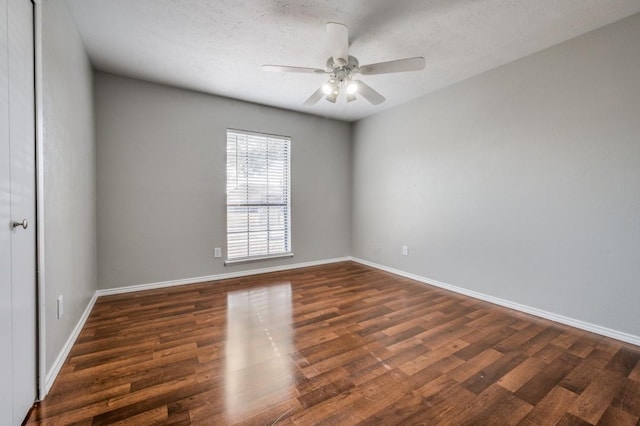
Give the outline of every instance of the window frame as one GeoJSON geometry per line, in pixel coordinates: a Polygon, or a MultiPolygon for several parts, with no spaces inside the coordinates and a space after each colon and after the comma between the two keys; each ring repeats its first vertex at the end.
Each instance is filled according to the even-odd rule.
{"type": "Polygon", "coordinates": [[[287,136],[230,128],[226,128],[226,134],[225,157],[225,257],[224,266],[249,262],[282,258],[293,257],[291,226],[292,219],[291,210],[291,171],[292,141],[291,137],[287,136]],[[229,204],[229,148],[229,140],[230,134],[236,134],[245,136],[262,138],[266,141],[271,138],[286,142],[287,146],[286,165],[286,204],[280,203],[261,203],[229,204]],[[270,254],[263,254],[243,257],[229,258],[229,206],[236,206],[240,207],[244,205],[257,207],[262,206],[286,206],[286,216],[285,233],[286,237],[285,244],[287,251],[270,254]]]}

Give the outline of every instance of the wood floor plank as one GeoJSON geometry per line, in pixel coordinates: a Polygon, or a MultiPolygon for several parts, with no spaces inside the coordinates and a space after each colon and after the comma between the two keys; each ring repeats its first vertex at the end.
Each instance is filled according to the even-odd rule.
{"type": "Polygon", "coordinates": [[[464,388],[458,383],[452,380],[442,377],[420,388],[419,393],[423,395],[423,408],[415,411],[403,419],[399,424],[404,425],[410,425],[423,424],[427,425],[436,424],[457,424],[453,417],[460,412],[461,407],[466,407],[473,403],[477,397],[472,393],[464,388]]]}
{"type": "Polygon", "coordinates": [[[625,381],[624,377],[617,375],[608,373],[608,371],[604,371],[588,386],[576,400],[568,412],[592,424],[596,424],[608,407],[616,395],[624,385],[625,381]]]}
{"type": "Polygon", "coordinates": [[[576,394],[581,394],[593,381],[599,377],[601,370],[597,368],[588,360],[583,360],[573,370],[566,375],[559,385],[571,391],[576,394]]]}
{"type": "Polygon", "coordinates": [[[463,386],[476,394],[479,394],[492,385],[503,376],[521,364],[527,359],[526,356],[518,352],[511,352],[502,356],[465,381],[463,386]]]}
{"type": "Polygon", "coordinates": [[[633,370],[640,360],[640,353],[623,347],[616,354],[609,362],[606,367],[607,369],[621,374],[626,376],[633,370]]]}
{"type": "Polygon", "coordinates": [[[622,426],[632,426],[637,425],[639,421],[639,417],[617,408],[613,406],[609,406],[603,415],[598,423],[599,426],[611,425],[622,426]]]}
{"type": "Polygon", "coordinates": [[[535,376],[541,373],[546,366],[543,362],[535,358],[528,358],[520,364],[500,378],[497,383],[501,386],[515,393],[520,389],[520,387],[526,383],[535,376]]]}
{"type": "Polygon", "coordinates": [[[567,408],[571,406],[578,396],[574,393],[564,388],[557,386],[547,393],[544,397],[529,413],[525,419],[525,424],[533,424],[537,425],[554,424],[562,418],[566,412],[567,408]]]}
{"type": "Polygon", "coordinates": [[[460,383],[464,382],[479,372],[484,368],[490,365],[494,362],[503,357],[503,354],[492,348],[489,348],[465,362],[451,373],[451,377],[460,383]]]}
{"type": "Polygon", "coordinates": [[[535,406],[578,364],[577,358],[569,354],[565,356],[557,358],[554,362],[541,371],[541,373],[536,375],[526,383],[515,393],[518,397],[535,406]]]}
{"type": "Polygon", "coordinates": [[[638,347],[469,298],[351,262],[333,264],[99,298],[47,397],[33,408],[26,424],[59,425],[141,424],[210,425],[295,425],[338,424],[343,425],[402,424],[455,425],[637,424],[640,418],[640,351],[638,347]]]}
{"type": "Polygon", "coordinates": [[[632,380],[625,380],[624,385],[612,402],[612,405],[619,408],[635,417],[640,417],[640,383],[632,380]]]}
{"type": "Polygon", "coordinates": [[[505,394],[492,404],[487,406],[482,410],[476,416],[464,421],[463,424],[472,425],[502,425],[506,426],[519,424],[522,419],[531,411],[532,407],[527,403],[523,401],[511,394],[505,394]]]}
{"type": "Polygon", "coordinates": [[[628,377],[628,378],[637,382],[640,382],[640,361],[631,372],[628,377]]]}

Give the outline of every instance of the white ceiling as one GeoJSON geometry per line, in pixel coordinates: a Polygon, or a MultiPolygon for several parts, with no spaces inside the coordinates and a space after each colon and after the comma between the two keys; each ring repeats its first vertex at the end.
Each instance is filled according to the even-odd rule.
{"type": "Polygon", "coordinates": [[[96,69],[228,97],[349,121],[353,121],[376,113],[587,32],[640,11],[640,0],[298,0],[67,0],[92,63],[96,69]],[[425,56],[426,70],[402,74],[365,76],[361,79],[388,98],[382,105],[373,106],[363,99],[347,104],[342,98],[334,105],[322,99],[317,105],[308,107],[301,104],[327,79],[323,75],[270,73],[261,70],[262,63],[323,68],[329,55],[325,48],[325,24],[329,21],[344,23],[350,28],[350,53],[365,64],[416,56],[425,56]]]}

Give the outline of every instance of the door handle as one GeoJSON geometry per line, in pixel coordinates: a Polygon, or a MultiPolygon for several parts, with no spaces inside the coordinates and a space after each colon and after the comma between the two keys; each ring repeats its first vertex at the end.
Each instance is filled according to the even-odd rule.
{"type": "Polygon", "coordinates": [[[13,221],[12,224],[12,228],[16,228],[21,226],[24,228],[22,229],[27,229],[28,225],[28,223],[27,219],[25,219],[21,222],[13,221]]]}

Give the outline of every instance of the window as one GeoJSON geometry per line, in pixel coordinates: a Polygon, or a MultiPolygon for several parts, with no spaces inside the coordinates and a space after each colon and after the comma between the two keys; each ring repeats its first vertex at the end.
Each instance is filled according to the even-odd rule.
{"type": "Polygon", "coordinates": [[[290,214],[291,214],[289,197],[290,187],[289,173],[290,169],[290,139],[286,137],[268,135],[228,129],[227,134],[227,264],[241,261],[284,256],[291,256],[290,214]]]}

